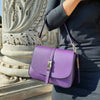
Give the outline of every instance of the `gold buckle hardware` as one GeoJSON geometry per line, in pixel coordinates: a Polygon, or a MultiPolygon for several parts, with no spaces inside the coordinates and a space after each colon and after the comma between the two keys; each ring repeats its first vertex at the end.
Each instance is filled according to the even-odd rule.
{"type": "Polygon", "coordinates": [[[52,65],[52,61],[48,61],[48,68],[51,69],[52,65]]]}

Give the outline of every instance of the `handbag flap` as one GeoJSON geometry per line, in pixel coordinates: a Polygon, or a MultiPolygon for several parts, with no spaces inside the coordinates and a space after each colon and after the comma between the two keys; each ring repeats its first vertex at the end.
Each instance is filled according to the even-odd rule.
{"type": "MultiPolygon", "coordinates": [[[[53,65],[51,71],[51,77],[58,78],[64,78],[69,76],[73,68],[73,66],[75,58],[75,53],[72,51],[61,49],[56,49],[54,55],[53,61],[53,65]]],[[[47,71],[48,61],[52,51],[54,48],[41,46],[36,46],[34,50],[33,56],[32,57],[31,66],[34,71],[42,75],[45,75],[46,77],[47,71]]]]}

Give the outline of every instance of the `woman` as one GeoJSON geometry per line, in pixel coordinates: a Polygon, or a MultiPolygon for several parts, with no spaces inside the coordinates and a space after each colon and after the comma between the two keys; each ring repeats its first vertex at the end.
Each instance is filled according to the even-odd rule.
{"type": "Polygon", "coordinates": [[[57,86],[53,85],[52,98],[52,100],[95,100],[100,100],[100,0],[49,0],[46,11],[44,21],[45,19],[47,29],[50,31],[55,29],[58,28],[60,33],[60,39],[59,48],[62,49],[67,49],[72,50],[71,44],[69,40],[68,35],[66,32],[64,25],[64,23],[66,24],[68,28],[71,35],[75,41],[75,45],[77,49],[77,52],[80,56],[80,72],[81,74],[80,79],[80,84],[77,83],[77,76],[73,83],[72,87],[68,88],[64,88],[57,86]]]}

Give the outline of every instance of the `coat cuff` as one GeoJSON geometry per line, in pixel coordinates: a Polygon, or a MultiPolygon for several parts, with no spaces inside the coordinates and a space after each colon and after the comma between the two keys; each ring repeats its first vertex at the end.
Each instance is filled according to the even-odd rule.
{"type": "Polygon", "coordinates": [[[63,7],[63,3],[60,4],[60,5],[53,9],[46,15],[45,16],[44,20],[46,24],[47,29],[50,31],[59,27],[63,24],[64,24],[64,23],[69,17],[66,13],[63,7]]]}

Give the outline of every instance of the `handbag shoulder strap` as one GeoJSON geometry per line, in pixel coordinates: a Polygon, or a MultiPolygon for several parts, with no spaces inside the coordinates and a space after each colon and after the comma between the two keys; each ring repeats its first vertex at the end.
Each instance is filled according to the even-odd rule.
{"type": "Polygon", "coordinates": [[[66,24],[64,22],[64,26],[65,28],[67,33],[68,33],[69,39],[73,48],[73,50],[76,54],[76,48],[74,43],[75,43],[69,31],[68,30],[68,28],[66,24]]]}
{"type": "MultiPolygon", "coordinates": [[[[74,40],[73,40],[71,35],[69,31],[68,32],[68,28],[66,24],[64,22],[64,26],[66,30],[66,32],[67,32],[71,43],[73,48],[73,50],[76,54],[76,48],[74,44],[74,40]]],[[[42,27],[42,28],[40,32],[39,38],[41,38],[43,30],[45,25],[45,20],[42,27]]]]}
{"type": "Polygon", "coordinates": [[[42,28],[39,35],[39,38],[41,38],[43,30],[45,25],[45,20],[42,27],[42,28]]]}

